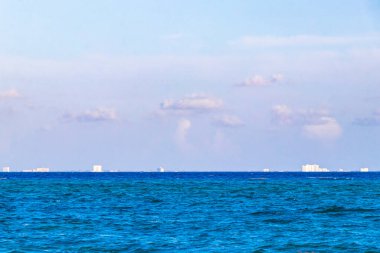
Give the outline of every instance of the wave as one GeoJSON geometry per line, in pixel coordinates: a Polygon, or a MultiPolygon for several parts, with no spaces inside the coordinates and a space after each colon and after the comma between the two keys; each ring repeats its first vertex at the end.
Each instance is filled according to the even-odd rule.
{"type": "Polygon", "coordinates": [[[312,179],[327,180],[352,180],[355,178],[349,177],[344,177],[346,178],[342,177],[307,177],[308,179],[312,179]]]}
{"type": "Polygon", "coordinates": [[[361,207],[353,208],[349,208],[341,206],[340,206],[335,205],[326,207],[322,208],[320,208],[314,212],[316,213],[323,214],[334,213],[338,213],[355,212],[359,213],[368,212],[376,212],[377,210],[378,209],[364,208],[359,208],[361,207]]]}

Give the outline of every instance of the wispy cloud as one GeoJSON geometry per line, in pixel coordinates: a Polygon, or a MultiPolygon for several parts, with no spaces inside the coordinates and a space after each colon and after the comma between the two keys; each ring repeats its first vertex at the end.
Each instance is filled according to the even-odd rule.
{"type": "Polygon", "coordinates": [[[343,131],[340,125],[336,119],[326,110],[322,109],[300,109],[294,110],[286,105],[277,105],[272,107],[272,119],[274,123],[283,126],[287,125],[290,126],[300,126],[304,135],[310,138],[324,140],[332,140],[336,139],[341,136],[343,131]]]}
{"type": "Polygon", "coordinates": [[[320,119],[326,117],[330,117],[329,111],[325,109],[317,109],[313,108],[305,109],[302,108],[294,109],[286,105],[276,105],[272,107],[272,118],[274,122],[283,125],[301,124],[318,123],[320,119]]]}
{"type": "Polygon", "coordinates": [[[303,133],[308,137],[316,139],[328,140],[332,140],[336,139],[342,135],[342,129],[340,125],[335,118],[331,117],[322,117],[318,119],[318,122],[314,122],[309,124],[304,125],[303,129],[303,133]]]}
{"type": "Polygon", "coordinates": [[[369,43],[377,42],[378,44],[380,41],[380,36],[377,34],[373,35],[359,36],[356,37],[350,36],[332,36],[310,35],[304,35],[282,36],[243,36],[231,42],[232,45],[237,45],[249,47],[277,47],[300,46],[318,46],[351,45],[369,43]]]}
{"type": "Polygon", "coordinates": [[[375,111],[374,111],[371,116],[367,117],[362,117],[358,118],[353,121],[353,124],[361,126],[380,126],[380,109],[379,109],[375,111]]]}
{"type": "Polygon", "coordinates": [[[0,92],[0,99],[7,99],[18,98],[22,97],[18,90],[14,89],[10,89],[5,91],[0,92]]]}
{"type": "Polygon", "coordinates": [[[76,121],[81,122],[100,122],[115,121],[117,118],[117,114],[115,110],[116,109],[108,108],[96,108],[96,109],[84,111],[85,112],[75,113],[68,113],[64,115],[64,118],[68,120],[76,121]]]}
{"type": "Polygon", "coordinates": [[[182,111],[203,112],[207,112],[217,110],[223,108],[223,101],[220,99],[208,96],[201,94],[194,94],[181,99],[170,99],[164,100],[161,104],[161,109],[171,111],[182,111]]]}
{"type": "Polygon", "coordinates": [[[214,125],[224,127],[234,128],[243,126],[244,124],[244,122],[238,117],[234,115],[222,115],[214,118],[214,125]]]}
{"type": "Polygon", "coordinates": [[[272,107],[272,118],[274,122],[280,125],[289,125],[294,123],[294,113],[292,109],[286,105],[276,105],[272,107]]]}
{"type": "Polygon", "coordinates": [[[273,74],[273,75],[269,77],[265,77],[261,75],[257,75],[257,74],[251,77],[247,78],[242,82],[236,85],[239,86],[243,87],[256,86],[268,86],[273,84],[278,83],[284,80],[284,78],[282,74],[273,74]]]}
{"type": "Polygon", "coordinates": [[[175,138],[176,136],[176,141],[179,147],[183,149],[187,148],[189,146],[188,143],[187,139],[188,133],[192,125],[190,120],[186,119],[180,119],[178,122],[176,133],[175,138]]]}

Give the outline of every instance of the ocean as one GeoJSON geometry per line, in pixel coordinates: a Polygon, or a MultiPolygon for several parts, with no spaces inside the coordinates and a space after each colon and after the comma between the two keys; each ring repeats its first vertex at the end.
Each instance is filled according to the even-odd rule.
{"type": "Polygon", "coordinates": [[[380,252],[380,173],[296,173],[214,172],[188,173],[0,173],[0,252],[273,252],[380,252]]]}

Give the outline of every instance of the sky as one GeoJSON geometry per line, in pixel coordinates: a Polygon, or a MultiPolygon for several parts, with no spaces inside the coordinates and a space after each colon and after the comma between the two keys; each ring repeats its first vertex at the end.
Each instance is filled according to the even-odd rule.
{"type": "Polygon", "coordinates": [[[228,170],[234,171],[271,169],[276,170],[300,170],[302,164],[315,163],[327,168],[352,170],[367,166],[372,170],[380,170],[378,147],[380,140],[380,3],[376,0],[245,0],[176,1],[172,0],[69,0],[61,1],[39,0],[0,0],[0,166],[9,166],[15,171],[47,166],[52,170],[89,171],[93,164],[101,164],[105,170],[135,171],[155,169],[160,166],[173,171],[228,170]]]}

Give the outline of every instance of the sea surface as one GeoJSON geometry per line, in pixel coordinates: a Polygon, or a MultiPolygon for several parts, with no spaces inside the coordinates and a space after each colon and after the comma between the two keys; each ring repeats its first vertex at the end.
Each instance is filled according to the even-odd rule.
{"type": "Polygon", "coordinates": [[[253,172],[231,173],[218,172],[202,173],[0,173],[0,252],[273,252],[380,252],[380,173],[257,173],[253,172]]]}

